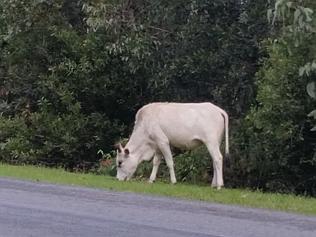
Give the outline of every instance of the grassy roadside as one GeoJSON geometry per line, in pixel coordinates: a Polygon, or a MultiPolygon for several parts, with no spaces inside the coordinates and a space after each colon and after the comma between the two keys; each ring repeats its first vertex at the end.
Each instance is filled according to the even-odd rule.
{"type": "Polygon", "coordinates": [[[127,182],[119,182],[112,177],[87,174],[70,173],[60,169],[51,169],[39,167],[27,166],[13,166],[0,163],[0,177],[13,177],[19,179],[48,182],[51,183],[73,185],[105,189],[109,189],[117,191],[128,191],[147,194],[175,197],[192,200],[200,200],[204,201],[238,205],[250,207],[263,208],[306,214],[311,215],[316,215],[316,198],[307,198],[298,196],[290,195],[273,194],[236,189],[223,189],[219,191],[212,189],[208,186],[202,186],[182,184],[170,185],[172,184],[158,182],[154,184],[150,184],[146,182],[133,181],[127,182]]]}

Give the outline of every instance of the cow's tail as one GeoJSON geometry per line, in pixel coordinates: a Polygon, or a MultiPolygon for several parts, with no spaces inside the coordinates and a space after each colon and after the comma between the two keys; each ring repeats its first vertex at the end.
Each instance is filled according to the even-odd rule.
{"type": "Polygon", "coordinates": [[[229,118],[227,114],[224,110],[221,109],[220,111],[224,119],[225,135],[225,157],[228,163],[228,166],[230,161],[229,146],[229,118]]]}

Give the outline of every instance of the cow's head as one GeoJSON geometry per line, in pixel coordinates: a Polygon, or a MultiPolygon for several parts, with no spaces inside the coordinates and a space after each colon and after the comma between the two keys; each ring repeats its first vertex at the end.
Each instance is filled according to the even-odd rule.
{"type": "Polygon", "coordinates": [[[117,144],[119,145],[116,145],[117,151],[116,161],[117,169],[117,179],[121,181],[128,180],[130,179],[136,170],[139,162],[138,163],[138,159],[131,154],[128,148],[124,148],[121,144],[117,144]]]}

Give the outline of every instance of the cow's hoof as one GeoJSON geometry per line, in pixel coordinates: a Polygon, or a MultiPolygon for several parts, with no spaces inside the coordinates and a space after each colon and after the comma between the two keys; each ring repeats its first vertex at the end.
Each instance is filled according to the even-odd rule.
{"type": "Polygon", "coordinates": [[[222,186],[215,184],[217,183],[212,183],[211,186],[211,188],[218,189],[216,188],[220,187],[222,186]]]}
{"type": "Polygon", "coordinates": [[[149,183],[151,184],[155,182],[155,180],[153,180],[149,179],[148,182],[149,183]]]}
{"type": "Polygon", "coordinates": [[[217,190],[220,190],[225,187],[222,185],[216,187],[217,190]]]}

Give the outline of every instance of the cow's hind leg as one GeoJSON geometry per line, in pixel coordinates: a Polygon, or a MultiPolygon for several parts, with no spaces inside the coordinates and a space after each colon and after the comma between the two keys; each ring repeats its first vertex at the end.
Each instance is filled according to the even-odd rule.
{"type": "Polygon", "coordinates": [[[223,157],[220,151],[219,146],[215,146],[210,144],[206,144],[208,150],[212,158],[213,162],[213,172],[212,187],[217,187],[217,189],[219,189],[224,185],[223,178],[223,157]]]}
{"type": "Polygon", "coordinates": [[[162,156],[161,154],[156,152],[154,157],[153,160],[153,167],[152,172],[150,176],[149,182],[152,183],[156,180],[156,177],[159,166],[161,162],[162,156]]]}

